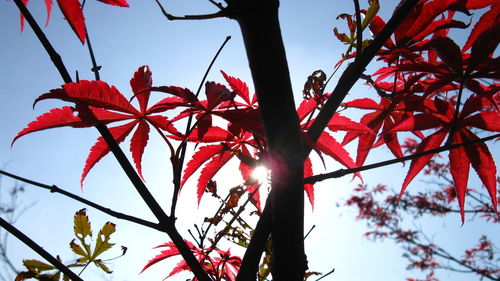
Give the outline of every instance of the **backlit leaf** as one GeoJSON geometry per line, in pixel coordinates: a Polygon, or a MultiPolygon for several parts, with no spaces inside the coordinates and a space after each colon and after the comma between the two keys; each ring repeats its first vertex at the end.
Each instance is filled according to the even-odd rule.
{"type": "Polygon", "coordinates": [[[102,261],[98,260],[94,260],[94,263],[105,272],[109,274],[111,274],[113,271],[110,270],[102,261]]]}
{"type": "MultiPolygon", "coordinates": [[[[434,155],[435,154],[430,154],[423,156],[419,157],[412,160],[409,170],[404,180],[400,193],[400,199],[408,185],[413,179],[425,166],[434,155]]],[[[440,146],[444,139],[447,134],[447,132],[443,130],[439,130],[429,136],[423,140],[417,148],[416,154],[417,153],[434,149],[440,146]]]]}
{"type": "Polygon", "coordinates": [[[99,1],[110,5],[122,7],[129,7],[129,5],[126,0],[97,0],[99,1]]]}
{"type": "Polygon", "coordinates": [[[91,236],[92,235],[91,226],[90,222],[86,213],[86,209],[82,209],[75,213],[74,220],[74,232],[76,236],[82,239],[90,235],[91,236]]]}
{"type": "Polygon", "coordinates": [[[74,238],[70,243],[70,247],[75,254],[85,257],[89,256],[88,255],[82,247],[81,249],[81,246],[75,243],[75,242],[74,238]]]}
{"type": "Polygon", "coordinates": [[[111,223],[112,222],[107,222],[101,229],[99,232],[92,256],[92,260],[95,260],[100,255],[104,252],[110,249],[114,244],[109,242],[111,234],[115,232],[116,228],[115,224],[111,223]]]}
{"type": "Polygon", "coordinates": [[[83,45],[85,42],[86,36],[86,32],[85,21],[80,2],[77,0],[57,0],[59,6],[62,12],[73,30],[76,34],[80,40],[83,45]]]}
{"type": "MultiPolygon", "coordinates": [[[[454,183],[458,201],[460,207],[462,223],[464,223],[465,216],[464,212],[465,200],[465,195],[467,190],[468,176],[469,178],[470,161],[467,155],[464,147],[460,147],[455,149],[450,150],[449,154],[450,164],[450,171],[453,178],[454,183]]],[[[454,134],[452,144],[460,143],[464,141],[463,140],[460,134],[454,134]]]]}
{"type": "MultiPolygon", "coordinates": [[[[91,149],[85,164],[82,174],[80,183],[83,188],[83,181],[85,180],[86,176],[92,167],[110,151],[109,147],[103,138],[99,137],[94,145],[91,149]]],[[[130,133],[138,121],[134,121],[136,122],[132,122],[119,126],[111,128],[110,127],[110,131],[117,143],[121,143],[130,133]]]]}
{"type": "Polygon", "coordinates": [[[30,270],[35,270],[39,272],[41,272],[55,269],[55,266],[36,260],[23,260],[23,263],[26,268],[30,270]]]}

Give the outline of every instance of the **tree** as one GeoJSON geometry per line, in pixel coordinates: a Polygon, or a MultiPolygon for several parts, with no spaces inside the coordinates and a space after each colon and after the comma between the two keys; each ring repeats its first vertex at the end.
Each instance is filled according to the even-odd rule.
{"type": "MultiPolygon", "coordinates": [[[[198,201],[207,190],[216,190],[212,176],[231,158],[236,157],[241,162],[240,169],[247,180],[251,170],[261,163],[271,170],[271,191],[241,263],[237,280],[254,280],[260,259],[271,235],[271,270],[274,280],[302,280],[307,267],[303,244],[304,188],[313,204],[312,185],[319,180],[357,172],[382,165],[363,165],[369,150],[385,143],[397,158],[394,162],[413,159],[401,192],[433,155],[450,149],[450,169],[464,219],[463,212],[469,166],[474,168],[490,194],[493,210],[497,209],[496,182],[496,168],[485,141],[499,136],[479,138],[469,127],[494,132],[499,129],[493,121],[497,117],[498,87],[496,83],[484,84],[481,79],[491,81],[498,79],[497,61],[493,57],[498,41],[498,5],[488,1],[406,1],[400,4],[387,24],[377,15],[378,1],[371,1],[368,10],[361,10],[356,0],[355,16],[342,15],[348,22],[351,36],[335,31],[337,37],[349,45],[344,60],[355,59],[345,70],[331,94],[325,93],[326,75],[319,70],[309,77],[304,88],[305,99],[296,110],[278,19],[279,1],[225,1],[225,5],[210,1],[220,10],[214,14],[179,17],[171,15],[157,2],[168,19],[207,19],[226,16],[237,21],[242,31],[257,97],[258,107],[249,97],[246,85],[236,78],[223,74],[231,89],[211,81],[205,84],[206,102],[189,90],[172,86],[153,86],[150,69],[141,66],[131,79],[131,86],[139,105],[138,110],[115,88],[99,80],[98,66],[94,63],[95,81],[73,81],[59,57],[22,3],[16,0],[17,5],[39,37],[65,82],[63,86],[41,96],[36,101],[55,99],[71,102],[74,106],[51,110],[27,126],[14,140],[26,134],[53,127],[96,127],[102,136],[92,149],[83,172],[82,181],[92,166],[108,152],[112,152],[158,221],[153,223],[130,217],[126,218],[167,233],[174,244],[162,245],[169,248],[162,258],[167,258],[174,252],[180,253],[198,280],[211,280],[207,274],[222,274],[208,254],[215,249],[202,247],[204,235],[200,233],[198,249],[184,240],[175,229],[175,209],[180,188],[197,168],[202,170],[198,182],[198,201]],[[168,216],[145,185],[141,177],[141,158],[151,127],[157,130],[165,139],[171,153],[173,184],[172,208],[168,216]],[[382,96],[379,103],[369,99],[357,100],[345,103],[346,107],[376,110],[356,123],[336,113],[350,89],[361,76],[382,96]],[[466,23],[452,18],[458,12],[469,14],[470,9],[491,8],[474,27],[463,50],[446,36],[447,29],[466,28],[466,23]],[[309,157],[312,150],[335,159],[349,169],[313,177],[309,157]],[[403,159],[396,132],[411,131],[422,139],[416,153],[403,159]],[[348,130],[343,145],[359,137],[358,149],[355,162],[327,130],[348,130]],[[375,56],[389,65],[375,72],[376,79],[362,73],[375,56]],[[130,141],[135,170],[118,145],[137,127],[130,141]],[[200,146],[183,169],[187,142],[219,144],[200,146]],[[146,107],[152,91],[171,95],[150,107],[146,107]],[[171,120],[157,113],[186,108],[171,120]],[[362,32],[368,26],[376,37],[369,41],[363,40],[362,32]],[[228,123],[227,129],[211,125],[214,118],[221,118],[228,123]],[[174,123],[188,119],[186,131],[178,131],[174,123]],[[126,124],[107,128],[110,123],[126,120],[126,124]],[[435,132],[426,136],[420,131],[437,127],[435,132]],[[445,93],[458,93],[455,98],[445,93]],[[177,147],[172,141],[181,141],[177,147]],[[394,40],[389,38],[395,32],[394,40]]],[[[88,40],[79,3],[75,1],[58,1],[59,5],[82,43],[88,40]]],[[[246,191],[250,196],[248,200],[259,206],[255,184],[247,181],[239,189],[234,189],[220,207],[224,211],[246,191]]],[[[227,253],[220,252],[219,264],[236,260],[227,253]]],[[[111,4],[126,5],[125,1],[102,1],[111,4]]],[[[52,191],[62,192],[59,188],[44,186],[52,191]]],[[[218,211],[210,223],[219,217],[218,211]]],[[[235,213],[234,220],[241,214],[235,213]]]]}

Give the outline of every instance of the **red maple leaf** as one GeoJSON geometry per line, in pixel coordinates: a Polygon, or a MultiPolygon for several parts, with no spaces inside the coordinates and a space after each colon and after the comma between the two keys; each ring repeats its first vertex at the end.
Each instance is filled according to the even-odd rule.
{"type": "MultiPolygon", "coordinates": [[[[437,128],[435,132],[423,139],[416,149],[417,153],[438,148],[448,136],[449,144],[456,144],[468,141],[474,141],[478,139],[477,135],[470,129],[472,127],[492,132],[500,132],[500,124],[496,121],[500,120],[500,113],[496,111],[484,111],[484,104],[489,102],[488,98],[473,94],[464,104],[461,112],[455,121],[455,108],[452,104],[436,97],[433,103],[427,102],[422,113],[410,116],[387,131],[389,132],[423,130],[437,128]],[[452,134],[449,136],[451,130],[452,134]]],[[[494,209],[497,211],[496,182],[496,166],[488,147],[483,143],[477,143],[472,145],[464,146],[453,149],[449,152],[450,169],[454,182],[458,200],[461,211],[462,221],[464,221],[464,204],[470,166],[472,166],[485,186],[491,198],[494,209]]],[[[412,160],[408,173],[402,185],[401,195],[412,180],[424,167],[435,154],[430,154],[412,160]]]]}
{"type": "MultiPolygon", "coordinates": [[[[105,124],[121,121],[129,121],[124,124],[110,128],[110,132],[118,143],[123,142],[128,135],[136,128],[130,142],[130,149],[134,163],[140,176],[142,177],[142,170],[141,165],[143,152],[149,140],[150,125],[159,132],[165,131],[171,134],[179,134],[168,118],[155,114],[163,111],[168,108],[157,108],[156,104],[147,109],[152,83],[151,72],[147,66],[142,66],[135,73],[130,82],[133,91],[137,98],[139,105],[139,111],[115,88],[101,81],[83,81],[65,84],[62,88],[52,90],[48,93],[41,95],[36,101],[53,98],[76,103],[76,108],[66,107],[52,110],[40,116],[14,137],[13,143],[21,136],[37,131],[58,127],[68,126],[76,128],[92,126],[92,117],[105,124]],[[77,109],[83,104],[88,105],[92,116],[77,109]]],[[[99,137],[91,149],[82,173],[81,184],[92,167],[103,157],[107,154],[110,150],[103,138],[99,137]]],[[[164,100],[157,103],[163,104],[164,100]]]]}
{"type": "Polygon", "coordinates": [[[499,59],[492,57],[495,50],[500,40],[500,25],[497,24],[487,29],[476,38],[472,46],[470,54],[463,53],[458,45],[451,39],[447,37],[438,37],[431,40],[422,46],[422,50],[429,50],[429,57],[433,54],[441,60],[434,60],[413,62],[409,61],[402,62],[397,65],[382,68],[377,71],[375,75],[379,75],[378,80],[395,75],[400,75],[405,73],[416,74],[414,73],[424,74],[428,76],[425,80],[420,82],[425,84],[424,92],[426,96],[439,92],[443,92],[452,89],[459,89],[463,84],[467,89],[481,95],[484,91],[478,79],[490,79],[500,76],[499,59]]]}
{"type": "Polygon", "coordinates": [[[215,126],[209,128],[202,138],[199,139],[196,128],[187,140],[204,143],[214,143],[199,148],[193,155],[191,159],[187,164],[184,170],[181,182],[181,188],[185,184],[188,179],[199,169],[203,166],[197,185],[197,196],[199,204],[209,180],[213,178],[223,166],[227,164],[235,155],[241,158],[246,157],[252,160],[255,156],[250,154],[250,149],[254,150],[256,146],[251,133],[243,130],[239,130],[234,126],[229,126],[227,130],[215,126]]]}
{"type": "MultiPolygon", "coordinates": [[[[417,52],[427,40],[424,39],[435,33],[445,29],[454,28],[466,28],[468,25],[460,21],[453,20],[451,16],[447,18],[445,17],[436,20],[437,17],[448,11],[453,15],[455,11],[460,11],[466,14],[470,14],[464,5],[466,1],[458,0],[433,0],[429,1],[420,1],[416,6],[405,18],[402,23],[398,26],[394,32],[394,39],[388,39],[383,46],[385,47],[378,52],[378,60],[382,60],[389,64],[397,63],[401,59],[412,61],[418,61],[422,59],[417,52]]],[[[378,35],[385,25],[384,20],[376,15],[369,26],[374,36],[378,35]]]]}
{"type": "MultiPolygon", "coordinates": [[[[213,249],[201,249],[195,246],[189,241],[185,240],[186,243],[206,272],[206,273],[215,278],[215,280],[222,280],[233,281],[236,279],[236,275],[239,270],[242,261],[240,257],[231,255],[230,250],[224,251],[217,248],[213,249]],[[207,252],[214,252],[218,254],[218,256],[210,256],[207,252]]],[[[181,254],[173,242],[168,242],[154,248],[167,248],[162,251],[152,259],[147,262],[147,263],[141,271],[141,274],[143,272],[151,266],[159,262],[181,254]]],[[[191,271],[185,260],[180,260],[165,279],[183,271],[191,271]]],[[[192,280],[197,280],[196,277],[192,280]]]]}
{"type": "MultiPolygon", "coordinates": [[[[363,165],[371,149],[385,143],[392,153],[397,157],[402,157],[401,145],[398,140],[396,132],[381,134],[377,142],[377,136],[380,132],[389,128],[411,114],[408,110],[408,105],[412,101],[413,97],[409,95],[397,95],[395,98],[391,99],[381,97],[379,104],[371,99],[367,98],[357,99],[343,104],[345,107],[371,110],[375,111],[366,114],[360,119],[360,123],[369,128],[371,132],[356,131],[352,130],[348,131],[341,144],[344,145],[359,137],[356,159],[356,164],[359,166],[363,165]]],[[[421,137],[419,132],[415,131],[414,133],[421,137]]],[[[383,86],[379,84],[379,87],[383,86]]]]}

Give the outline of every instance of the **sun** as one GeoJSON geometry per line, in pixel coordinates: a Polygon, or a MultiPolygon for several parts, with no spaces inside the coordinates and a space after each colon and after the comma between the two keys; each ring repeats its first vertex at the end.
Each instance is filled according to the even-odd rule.
{"type": "Polygon", "coordinates": [[[253,171],[251,177],[253,179],[259,183],[261,183],[261,184],[267,181],[269,173],[269,170],[264,166],[257,166],[253,171]]]}

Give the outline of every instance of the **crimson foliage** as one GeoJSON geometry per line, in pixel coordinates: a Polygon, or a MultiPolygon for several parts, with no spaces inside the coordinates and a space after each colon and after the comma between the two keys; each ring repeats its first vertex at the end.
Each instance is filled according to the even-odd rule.
{"type": "MultiPolygon", "coordinates": [[[[316,143],[311,143],[307,137],[307,132],[326,99],[336,93],[324,93],[326,77],[322,71],[317,71],[311,75],[305,85],[304,98],[297,109],[304,140],[321,158],[330,157],[350,170],[362,166],[371,150],[385,144],[396,157],[404,156],[399,138],[402,132],[412,132],[416,137],[416,154],[446,145],[455,145],[470,141],[477,141],[481,134],[500,131],[499,97],[500,59],[494,56],[500,37],[500,5],[498,1],[478,0],[421,0],[377,54],[377,60],[385,65],[372,74],[362,76],[378,95],[350,101],[343,104],[347,109],[370,110],[357,123],[344,115],[346,111],[334,115],[316,143]],[[470,30],[467,40],[462,47],[450,37],[453,31],[470,27],[459,18],[471,16],[471,10],[487,9],[470,30]],[[356,158],[355,162],[343,146],[358,139],[356,158]],[[341,143],[333,136],[336,131],[347,131],[341,143]]],[[[280,165],[280,158],[269,155],[256,96],[251,94],[245,82],[221,72],[228,86],[214,82],[205,83],[205,99],[200,98],[188,89],[175,86],[154,86],[149,66],[140,66],[130,81],[133,95],[129,98],[137,100],[137,108],[116,88],[100,81],[84,81],[69,83],[40,96],[37,100],[58,99],[73,103],[73,107],[68,106],[52,110],[40,116],[19,133],[14,139],[33,132],[56,127],[68,126],[76,128],[90,127],[98,123],[109,125],[115,122],[123,122],[109,129],[119,144],[134,131],[130,141],[130,150],[137,170],[142,177],[142,156],[152,127],[164,139],[174,157],[174,143],[195,143],[196,150],[183,170],[180,187],[186,185],[196,172],[201,171],[196,183],[198,204],[207,191],[216,194],[214,176],[233,159],[239,162],[239,169],[245,183],[232,193],[230,198],[248,191],[254,204],[260,212],[259,192],[250,176],[254,167],[280,165]],[[167,95],[152,106],[147,106],[152,91],[167,95]],[[177,129],[190,118],[195,120],[184,133],[177,129]],[[174,118],[167,118],[166,114],[173,114],[174,118]]],[[[449,171],[452,177],[452,188],[457,197],[462,219],[465,220],[465,200],[470,166],[474,169],[489,193],[492,209],[497,212],[496,166],[488,146],[483,141],[449,150],[449,171]]],[[[188,243],[206,271],[220,279],[233,280],[242,260],[214,247],[206,248],[188,243]],[[219,257],[209,256],[211,251],[218,253],[219,257]]],[[[335,31],[335,35],[349,46],[349,50],[355,47],[357,53],[347,54],[339,63],[355,58],[364,46],[356,46],[356,29],[368,27],[375,37],[385,25],[384,20],[375,14],[379,1],[370,1],[371,5],[362,24],[355,24],[354,16],[342,15],[348,21],[351,37],[335,31]]],[[[79,1],[57,1],[69,22],[83,44],[86,38],[83,17],[79,1]]],[[[82,174],[82,183],[90,169],[110,151],[101,137],[91,149],[82,174]]],[[[401,189],[399,199],[409,184],[436,154],[428,154],[413,159],[401,189]]],[[[173,243],[158,246],[167,248],[148,263],[145,268],[179,253],[173,243]]],[[[306,184],[304,188],[311,204],[315,204],[313,184],[306,184]]],[[[304,177],[313,176],[312,161],[306,159],[304,166],[304,177]]],[[[181,261],[168,276],[187,269],[187,265],[181,261]]],[[[127,6],[126,1],[101,1],[111,5],[127,6]]],[[[46,1],[49,13],[52,1],[46,1]]],[[[471,254],[486,248],[481,246],[471,254]]],[[[209,222],[216,224],[215,217],[209,222]]]]}

